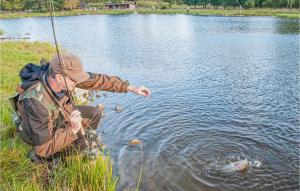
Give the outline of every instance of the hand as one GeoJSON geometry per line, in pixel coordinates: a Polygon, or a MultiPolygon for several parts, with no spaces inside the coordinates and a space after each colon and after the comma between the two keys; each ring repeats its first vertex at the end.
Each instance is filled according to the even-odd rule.
{"type": "Polygon", "coordinates": [[[146,97],[150,97],[151,93],[149,89],[144,86],[140,86],[136,87],[138,86],[133,86],[129,85],[127,89],[127,90],[136,94],[141,95],[146,97]]]}
{"type": "Polygon", "coordinates": [[[82,121],[81,113],[77,110],[73,111],[70,115],[70,120],[71,126],[70,126],[73,133],[75,134],[79,133],[77,132],[82,129],[82,125],[81,121],[82,121]]]}

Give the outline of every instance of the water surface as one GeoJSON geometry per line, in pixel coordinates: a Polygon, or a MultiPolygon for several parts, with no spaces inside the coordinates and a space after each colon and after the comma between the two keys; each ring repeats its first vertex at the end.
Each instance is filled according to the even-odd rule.
{"type": "MultiPolygon", "coordinates": [[[[102,103],[106,106],[106,114],[100,130],[114,160],[115,173],[119,175],[119,190],[135,188],[138,180],[141,164],[140,147],[131,147],[126,143],[133,138],[140,138],[143,143],[143,173],[140,190],[172,190],[176,191],[209,190],[299,190],[299,116],[300,112],[299,91],[299,21],[267,17],[207,17],[180,15],[142,15],[108,16],[96,16],[58,17],[56,21],[59,43],[66,49],[82,58],[85,68],[89,71],[119,76],[123,79],[129,80],[131,84],[148,86],[152,92],[152,97],[148,99],[130,94],[117,94],[109,93],[107,98],[102,96],[91,105],[102,103]],[[247,171],[242,173],[225,174],[219,171],[222,165],[245,158],[249,159],[251,165],[247,171]],[[116,104],[121,104],[125,111],[118,113],[112,110],[116,104]]],[[[1,20],[1,28],[11,36],[22,36],[30,31],[32,40],[53,42],[49,18],[27,18],[21,19],[1,20]]]]}

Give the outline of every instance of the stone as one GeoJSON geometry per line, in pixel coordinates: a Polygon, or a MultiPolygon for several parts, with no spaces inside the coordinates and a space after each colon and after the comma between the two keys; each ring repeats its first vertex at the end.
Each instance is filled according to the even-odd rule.
{"type": "Polygon", "coordinates": [[[135,138],[133,139],[129,142],[131,146],[132,145],[137,145],[141,144],[141,141],[139,139],[135,138]]]}
{"type": "Polygon", "coordinates": [[[116,105],[115,109],[113,109],[117,112],[119,112],[123,111],[123,107],[122,109],[121,105],[116,105]]]}
{"type": "Polygon", "coordinates": [[[104,105],[100,104],[99,105],[98,103],[97,108],[102,111],[105,109],[104,105]]]}

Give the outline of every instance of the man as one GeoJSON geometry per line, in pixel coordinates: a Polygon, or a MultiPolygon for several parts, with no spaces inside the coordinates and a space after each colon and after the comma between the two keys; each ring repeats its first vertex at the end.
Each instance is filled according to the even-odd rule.
{"type": "Polygon", "coordinates": [[[19,95],[17,103],[17,112],[21,120],[18,130],[21,137],[24,141],[33,146],[34,153],[40,157],[49,157],[57,153],[61,152],[70,147],[84,138],[84,131],[81,129],[97,129],[101,116],[101,111],[95,107],[89,106],[82,106],[74,107],[66,90],[72,90],[76,87],[88,90],[98,90],[122,93],[130,92],[147,97],[150,97],[150,90],[143,86],[133,86],[117,77],[100,74],[90,73],[84,71],[80,59],[74,55],[70,54],[62,54],[60,64],[58,56],[55,56],[43,73],[29,72],[23,69],[20,74],[22,78],[23,82],[19,91],[19,95]]]}

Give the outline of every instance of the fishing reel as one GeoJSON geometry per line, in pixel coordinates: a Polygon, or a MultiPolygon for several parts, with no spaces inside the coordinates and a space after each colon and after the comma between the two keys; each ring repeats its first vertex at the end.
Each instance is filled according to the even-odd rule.
{"type": "Polygon", "coordinates": [[[96,130],[91,129],[87,129],[85,136],[87,141],[88,141],[89,147],[89,149],[90,151],[94,149],[98,149],[102,151],[104,151],[106,148],[106,146],[102,143],[101,136],[99,136],[96,130]]]}
{"type": "Polygon", "coordinates": [[[98,137],[98,135],[96,131],[97,130],[89,129],[86,131],[85,137],[86,135],[86,138],[89,142],[96,141],[98,137]]]}

